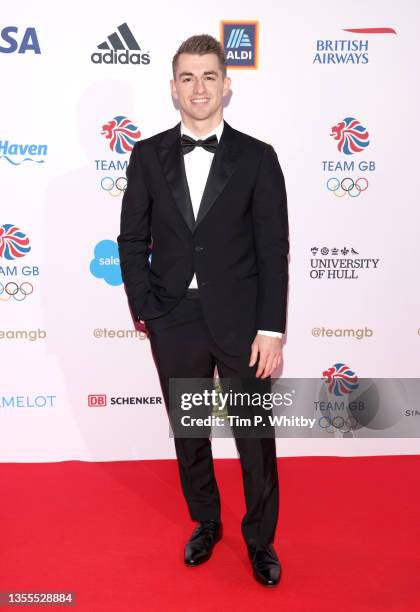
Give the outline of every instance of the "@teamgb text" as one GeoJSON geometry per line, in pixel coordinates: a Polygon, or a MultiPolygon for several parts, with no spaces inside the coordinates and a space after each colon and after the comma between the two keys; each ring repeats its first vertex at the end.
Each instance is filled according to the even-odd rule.
{"type": "Polygon", "coordinates": [[[348,195],[353,198],[360,196],[361,193],[367,189],[369,184],[367,179],[365,177],[361,177],[355,180],[349,177],[344,177],[341,181],[335,177],[331,177],[327,182],[327,189],[332,192],[333,192],[336,197],[342,197],[348,195]]]}
{"type": "Polygon", "coordinates": [[[112,179],[114,178],[107,176],[102,178],[100,184],[102,189],[107,192],[110,196],[115,197],[119,197],[126,191],[127,181],[126,177],[121,176],[116,179],[112,179]]]}
{"type": "Polygon", "coordinates": [[[32,295],[34,288],[32,284],[28,282],[24,282],[19,285],[15,282],[10,282],[4,285],[0,282],[0,302],[3,301],[4,302],[13,299],[17,301],[21,301],[25,300],[27,296],[32,295]]]}

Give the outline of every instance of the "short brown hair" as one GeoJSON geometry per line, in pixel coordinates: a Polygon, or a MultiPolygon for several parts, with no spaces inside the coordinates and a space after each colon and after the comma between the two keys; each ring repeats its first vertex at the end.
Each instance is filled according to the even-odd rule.
{"type": "Polygon", "coordinates": [[[178,58],[181,53],[185,53],[203,55],[211,53],[215,54],[218,58],[220,67],[222,71],[223,77],[226,77],[226,57],[220,42],[210,35],[203,34],[201,35],[195,35],[190,37],[182,43],[173,58],[172,63],[173,74],[175,79],[175,74],[178,58]]]}

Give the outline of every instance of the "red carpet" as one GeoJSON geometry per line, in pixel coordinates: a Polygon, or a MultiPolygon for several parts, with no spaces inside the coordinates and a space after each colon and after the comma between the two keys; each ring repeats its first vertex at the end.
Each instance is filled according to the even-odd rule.
{"type": "Polygon", "coordinates": [[[180,490],[176,464],[172,461],[154,461],[91,463],[73,461],[51,464],[0,464],[1,503],[0,508],[1,554],[0,591],[76,591],[77,608],[25,606],[25,610],[59,610],[74,609],[85,612],[173,611],[194,612],[215,610],[307,612],[420,611],[420,486],[420,455],[352,458],[314,457],[279,459],[281,498],[276,547],[283,566],[283,580],[276,589],[267,589],[254,581],[240,533],[240,521],[244,508],[239,463],[233,460],[217,460],[216,467],[221,496],[225,535],[208,564],[195,568],[185,568],[182,561],[182,549],[195,525],[189,519],[180,490]]]}

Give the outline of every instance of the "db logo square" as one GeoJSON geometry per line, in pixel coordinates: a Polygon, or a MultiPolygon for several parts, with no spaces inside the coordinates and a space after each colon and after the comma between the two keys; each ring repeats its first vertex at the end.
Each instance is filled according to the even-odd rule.
{"type": "Polygon", "coordinates": [[[107,404],[107,395],[98,394],[96,395],[89,395],[88,398],[88,406],[91,407],[102,406],[106,406],[107,404]]]}

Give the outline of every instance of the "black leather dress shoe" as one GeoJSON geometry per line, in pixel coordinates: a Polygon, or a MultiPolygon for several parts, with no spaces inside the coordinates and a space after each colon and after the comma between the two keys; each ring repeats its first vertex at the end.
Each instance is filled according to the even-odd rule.
{"type": "Polygon", "coordinates": [[[187,566],[197,566],[209,559],[216,543],[219,542],[223,534],[222,522],[212,521],[204,521],[199,523],[185,547],[184,561],[187,566]]]}
{"type": "Polygon", "coordinates": [[[256,548],[254,545],[248,545],[248,553],[253,569],[255,579],[265,586],[275,586],[279,583],[281,576],[281,566],[275,550],[273,546],[270,544],[263,547],[256,548]]]}

